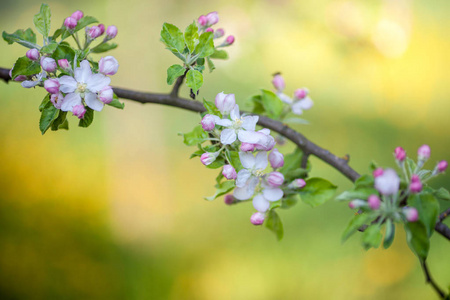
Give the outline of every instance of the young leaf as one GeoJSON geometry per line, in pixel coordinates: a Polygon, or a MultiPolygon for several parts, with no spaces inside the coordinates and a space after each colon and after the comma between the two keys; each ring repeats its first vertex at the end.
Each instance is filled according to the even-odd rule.
{"type": "Polygon", "coordinates": [[[192,89],[195,94],[198,90],[199,90],[203,83],[203,76],[199,71],[195,70],[190,70],[187,72],[186,81],[186,85],[192,89]]]}
{"type": "Polygon", "coordinates": [[[283,102],[280,100],[278,96],[271,91],[262,89],[262,104],[269,117],[274,119],[278,119],[280,116],[283,110],[284,106],[283,102]]]}
{"type": "Polygon", "coordinates": [[[385,226],[386,226],[386,230],[384,239],[383,243],[383,247],[386,249],[390,247],[394,239],[395,235],[395,225],[392,221],[391,219],[387,219],[385,226]]]}
{"type": "Polygon", "coordinates": [[[190,53],[193,53],[195,49],[195,48],[199,41],[198,28],[195,21],[187,27],[185,31],[184,36],[185,42],[188,48],[190,53]]]}
{"type": "Polygon", "coordinates": [[[43,110],[40,118],[39,127],[42,134],[43,135],[50,127],[55,119],[58,117],[60,110],[56,109],[52,103],[48,101],[43,110]]]}
{"type": "Polygon", "coordinates": [[[79,125],[77,126],[86,128],[92,124],[94,116],[94,112],[91,108],[87,107],[86,108],[86,112],[83,119],[80,119],[79,124],[79,125]]]}
{"type": "Polygon", "coordinates": [[[234,168],[238,173],[243,167],[239,157],[239,152],[235,151],[228,151],[227,153],[227,157],[230,163],[234,168]]]}
{"type": "Polygon", "coordinates": [[[95,47],[90,50],[91,53],[101,53],[117,48],[118,45],[115,43],[102,43],[95,47]]]}
{"type": "Polygon", "coordinates": [[[287,198],[282,198],[281,201],[281,208],[286,209],[290,208],[295,205],[296,205],[299,199],[299,198],[298,194],[294,194],[292,195],[285,197],[287,198]]]}
{"type": "Polygon", "coordinates": [[[47,45],[42,47],[41,50],[42,53],[52,54],[56,49],[58,47],[58,43],[54,42],[52,42],[47,45]]]}
{"type": "Polygon", "coordinates": [[[199,44],[196,46],[195,51],[200,58],[203,58],[209,56],[214,53],[214,45],[213,38],[214,36],[212,32],[205,32],[200,36],[199,40],[199,44]]]}
{"type": "Polygon", "coordinates": [[[184,134],[182,134],[184,138],[184,142],[187,146],[191,146],[203,143],[208,137],[208,134],[202,129],[201,125],[197,125],[191,132],[184,134]]]}
{"type": "Polygon", "coordinates": [[[306,186],[300,190],[300,194],[302,201],[308,204],[312,207],[316,207],[324,203],[333,197],[338,186],[333,185],[328,181],[324,179],[318,178],[312,178],[307,180],[306,181],[306,186]]]}
{"type": "Polygon", "coordinates": [[[209,197],[205,197],[206,200],[211,201],[223,195],[228,193],[234,189],[235,185],[234,181],[230,180],[231,181],[226,180],[228,181],[225,181],[220,184],[219,183],[215,185],[216,189],[216,191],[214,195],[209,197]]]}
{"type": "Polygon", "coordinates": [[[176,51],[180,53],[180,54],[183,53],[185,46],[185,41],[183,35],[183,33],[174,25],[168,23],[164,23],[160,35],[161,33],[161,41],[172,51],[176,51]]]}
{"type": "Polygon", "coordinates": [[[408,205],[416,208],[418,212],[419,216],[419,220],[424,224],[429,238],[434,233],[434,228],[436,224],[439,213],[440,208],[439,203],[435,197],[431,194],[427,193],[418,194],[412,195],[408,198],[408,205]]]}
{"type": "Polygon", "coordinates": [[[112,101],[106,105],[108,105],[119,109],[124,109],[125,104],[120,102],[118,97],[114,92],[113,97],[113,101],[112,101]]]}
{"type": "Polygon", "coordinates": [[[32,61],[25,56],[24,57],[20,57],[16,62],[12,71],[12,77],[13,79],[17,77],[19,75],[23,75],[28,76],[40,73],[41,71],[41,67],[39,62],[37,61],[32,61]]]}
{"type": "Polygon", "coordinates": [[[42,112],[46,106],[48,102],[49,104],[50,100],[50,94],[47,94],[42,101],[39,107],[39,111],[42,112]]]}
{"type": "Polygon", "coordinates": [[[440,188],[439,190],[435,191],[434,192],[434,196],[440,200],[450,201],[450,195],[449,191],[444,188],[440,188]]]}
{"type": "Polygon", "coordinates": [[[69,46],[64,44],[60,44],[53,53],[52,56],[52,58],[56,60],[56,61],[62,59],[66,59],[70,62],[74,60],[75,56],[75,51],[69,46]]]}
{"type": "Polygon", "coordinates": [[[210,58],[210,57],[205,58],[207,59],[207,62],[210,73],[215,69],[215,65],[214,64],[210,58]]]}
{"type": "Polygon", "coordinates": [[[415,255],[423,262],[427,258],[430,244],[429,241],[426,228],[424,224],[420,220],[415,222],[407,222],[405,225],[405,229],[407,237],[407,241],[408,245],[415,255]]]}
{"type": "Polygon", "coordinates": [[[213,102],[210,102],[205,99],[203,99],[203,104],[209,114],[214,115],[221,117],[223,117],[222,116],[220,112],[217,108],[213,102]]]}
{"type": "Polygon", "coordinates": [[[263,114],[265,111],[264,107],[262,103],[262,96],[260,95],[254,95],[250,100],[251,103],[253,103],[253,108],[252,112],[255,114],[263,114]]]}
{"type": "Polygon", "coordinates": [[[352,219],[347,227],[344,231],[341,238],[342,243],[344,242],[354,233],[363,225],[370,221],[372,217],[371,215],[366,213],[361,213],[363,214],[358,214],[352,219]]]}
{"type": "Polygon", "coordinates": [[[363,234],[363,241],[362,241],[364,249],[367,250],[373,247],[374,248],[378,248],[382,240],[382,236],[381,229],[380,225],[376,224],[375,224],[368,227],[367,227],[363,234]]]}
{"type": "Polygon", "coordinates": [[[40,33],[46,38],[49,36],[51,20],[51,14],[49,6],[46,4],[42,4],[40,8],[40,12],[33,17],[34,24],[38,32],[40,33]]]}
{"type": "Polygon", "coordinates": [[[355,182],[355,188],[366,187],[372,188],[374,185],[374,180],[373,176],[365,174],[358,178],[355,182]]]}
{"type": "Polygon", "coordinates": [[[283,230],[283,226],[280,218],[276,212],[274,211],[276,210],[270,210],[266,219],[265,222],[266,227],[270,230],[276,234],[277,240],[281,240],[283,237],[284,232],[283,230]]]}
{"type": "Polygon", "coordinates": [[[180,65],[176,64],[173,65],[167,69],[167,83],[168,85],[172,85],[178,77],[182,76],[185,72],[186,71],[184,67],[180,65]]]}
{"type": "Polygon", "coordinates": [[[210,57],[210,58],[215,59],[228,59],[228,55],[226,51],[224,50],[215,50],[213,54],[210,57]]]}
{"type": "Polygon", "coordinates": [[[53,131],[57,131],[59,129],[68,129],[68,123],[66,119],[67,113],[67,112],[60,111],[58,116],[53,122],[51,126],[51,130],[53,131]]]}
{"type": "Polygon", "coordinates": [[[346,191],[339,195],[335,200],[340,201],[347,201],[351,200],[358,199],[366,200],[369,196],[373,194],[377,194],[377,193],[376,189],[372,188],[360,188],[356,190],[354,190],[346,191]]]}
{"type": "Polygon", "coordinates": [[[26,30],[22,30],[20,29],[11,34],[9,34],[4,31],[3,30],[2,36],[5,41],[9,44],[13,44],[15,42],[21,45],[31,49],[35,48],[38,49],[39,47],[36,43],[36,34],[29,28],[26,30]]]}

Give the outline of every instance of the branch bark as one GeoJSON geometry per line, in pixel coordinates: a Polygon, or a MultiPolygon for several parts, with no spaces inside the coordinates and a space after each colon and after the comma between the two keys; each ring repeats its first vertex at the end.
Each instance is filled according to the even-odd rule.
{"type": "Polygon", "coordinates": [[[441,299],[445,299],[446,296],[444,291],[439,287],[432,277],[429,271],[426,261],[422,261],[424,262],[421,262],[421,266],[424,273],[426,279],[426,283],[430,284],[436,292],[440,297],[441,299]]]}

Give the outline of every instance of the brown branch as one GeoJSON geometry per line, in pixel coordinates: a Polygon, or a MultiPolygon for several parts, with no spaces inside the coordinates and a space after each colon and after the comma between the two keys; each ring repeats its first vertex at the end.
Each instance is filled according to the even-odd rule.
{"type": "Polygon", "coordinates": [[[426,283],[429,283],[440,297],[441,299],[445,299],[446,297],[445,293],[437,284],[432,278],[427,265],[426,261],[422,261],[421,264],[422,269],[425,275],[426,281],[426,283]]]}
{"type": "Polygon", "coordinates": [[[170,94],[171,97],[178,97],[179,91],[180,88],[186,75],[188,71],[187,69],[184,74],[182,76],[178,77],[176,81],[170,94]]]}
{"type": "Polygon", "coordinates": [[[446,218],[449,216],[450,216],[450,208],[449,208],[443,212],[439,215],[439,221],[441,222],[446,218]]]}

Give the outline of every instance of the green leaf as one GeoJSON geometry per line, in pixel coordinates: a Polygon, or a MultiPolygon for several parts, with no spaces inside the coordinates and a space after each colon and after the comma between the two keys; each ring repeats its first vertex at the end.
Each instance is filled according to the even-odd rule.
{"type": "Polygon", "coordinates": [[[260,95],[254,95],[250,100],[252,104],[253,102],[253,108],[252,112],[255,114],[263,114],[265,111],[264,107],[262,103],[262,96],[260,95]]]}
{"type": "Polygon", "coordinates": [[[203,65],[197,65],[193,67],[193,68],[201,73],[203,73],[203,72],[205,68],[205,66],[203,65]]]}
{"type": "Polygon", "coordinates": [[[190,53],[193,53],[195,49],[195,48],[199,41],[198,28],[195,21],[187,27],[185,31],[184,36],[185,42],[188,48],[190,53]]]}
{"type": "Polygon", "coordinates": [[[168,23],[164,23],[161,32],[161,41],[172,51],[176,51],[181,54],[184,50],[185,46],[185,42],[183,34],[176,26],[168,23]]]}
{"type": "Polygon", "coordinates": [[[358,178],[355,182],[355,188],[366,187],[372,188],[374,185],[374,180],[373,176],[365,174],[358,178]]]}
{"type": "Polygon", "coordinates": [[[286,209],[290,208],[297,204],[297,203],[299,199],[299,195],[298,194],[294,194],[292,195],[285,197],[287,198],[282,198],[281,201],[281,208],[286,209]]]}
{"type": "Polygon", "coordinates": [[[200,35],[199,42],[195,49],[195,53],[197,53],[198,57],[202,58],[207,57],[213,54],[214,52],[214,45],[213,38],[214,36],[212,32],[205,32],[200,35]]]}
{"type": "Polygon", "coordinates": [[[225,159],[222,157],[218,157],[215,161],[208,165],[206,165],[207,168],[212,169],[217,169],[225,165],[225,159]]]}
{"type": "Polygon", "coordinates": [[[276,94],[271,91],[262,89],[262,104],[269,117],[274,119],[278,119],[283,111],[284,105],[283,103],[276,94]]]}
{"type": "Polygon", "coordinates": [[[224,50],[215,50],[213,54],[210,57],[210,58],[215,59],[228,59],[228,53],[224,50]]]}
{"type": "Polygon", "coordinates": [[[408,245],[415,255],[423,262],[427,258],[430,244],[428,239],[427,232],[425,225],[420,221],[410,222],[405,223],[405,229],[407,237],[407,241],[408,245]]]}
{"type": "Polygon", "coordinates": [[[59,115],[58,116],[53,122],[51,126],[51,130],[53,131],[57,131],[59,129],[68,129],[68,123],[66,119],[67,113],[67,112],[60,111],[59,115]]]}
{"type": "Polygon", "coordinates": [[[49,6],[46,4],[42,4],[40,8],[40,12],[33,17],[34,24],[38,32],[40,33],[46,38],[48,37],[50,32],[51,18],[51,12],[49,6]]]}
{"type": "Polygon", "coordinates": [[[56,109],[53,104],[49,101],[48,101],[43,110],[40,118],[39,127],[42,134],[43,135],[49,129],[53,122],[58,116],[60,110],[56,109]]]}
{"type": "Polygon", "coordinates": [[[305,178],[307,175],[309,170],[301,168],[297,168],[297,169],[290,171],[285,174],[284,175],[285,181],[290,181],[299,178],[305,178]]]}
{"type": "Polygon", "coordinates": [[[197,125],[191,132],[184,134],[182,134],[184,138],[184,142],[187,146],[191,146],[203,143],[208,137],[208,135],[203,129],[201,125],[197,125]]]}
{"type": "Polygon", "coordinates": [[[94,116],[94,112],[91,108],[87,107],[86,108],[86,112],[83,119],[80,119],[79,124],[79,125],[77,126],[86,128],[92,124],[94,116]]]}
{"type": "Polygon", "coordinates": [[[35,48],[38,49],[39,47],[36,43],[36,34],[29,28],[26,30],[22,30],[20,29],[11,34],[9,34],[4,31],[3,30],[2,36],[5,41],[9,44],[13,44],[15,42],[21,45],[31,49],[35,48]]]}
{"type": "Polygon", "coordinates": [[[283,230],[283,226],[280,218],[276,212],[274,211],[276,210],[270,210],[265,221],[265,224],[268,229],[275,233],[277,240],[281,240],[283,237],[284,232],[283,230]]]}
{"type": "Polygon", "coordinates": [[[72,62],[74,60],[75,56],[75,51],[69,46],[65,44],[60,44],[55,50],[52,55],[52,58],[56,60],[56,61],[62,59],[66,59],[70,62],[72,62]]]}
{"type": "Polygon", "coordinates": [[[339,195],[335,200],[340,201],[347,201],[357,199],[366,200],[370,195],[379,193],[373,188],[360,188],[356,190],[354,190],[346,191],[339,195]]]}
{"type": "Polygon", "coordinates": [[[227,153],[227,157],[231,164],[238,173],[243,167],[239,157],[239,152],[235,151],[228,151],[227,153]]]}
{"type": "Polygon", "coordinates": [[[381,231],[381,227],[377,223],[366,228],[365,232],[364,230],[362,241],[364,249],[367,250],[373,247],[374,248],[378,248],[381,242],[383,237],[381,231]]]}
{"type": "Polygon", "coordinates": [[[113,101],[107,104],[107,105],[120,109],[124,109],[125,104],[120,102],[118,97],[114,92],[113,97],[113,101]]]}
{"type": "Polygon", "coordinates": [[[405,164],[409,174],[413,174],[414,171],[416,167],[416,163],[411,158],[407,157],[406,160],[406,164],[405,164]]]}
{"type": "Polygon", "coordinates": [[[58,46],[58,43],[54,42],[51,42],[51,43],[47,45],[42,47],[41,49],[41,53],[44,53],[51,54],[55,51],[58,46]]]}
{"type": "Polygon", "coordinates": [[[214,64],[210,58],[211,57],[207,57],[207,62],[208,68],[210,73],[216,68],[214,64]]]}
{"type": "Polygon", "coordinates": [[[209,197],[205,197],[206,200],[210,201],[214,200],[219,197],[223,195],[228,193],[234,189],[235,185],[234,181],[233,180],[227,181],[229,180],[225,181],[220,184],[219,183],[215,185],[216,189],[216,191],[214,195],[209,197]]]}
{"type": "Polygon", "coordinates": [[[199,71],[195,70],[190,70],[187,72],[186,81],[186,85],[192,89],[195,94],[198,90],[199,90],[203,83],[203,76],[199,71]]]}
{"type": "Polygon", "coordinates": [[[328,181],[324,179],[318,178],[312,178],[307,180],[306,181],[306,186],[299,191],[302,201],[308,204],[312,207],[316,207],[324,203],[333,197],[338,186],[333,185],[328,181]]]}
{"type": "Polygon", "coordinates": [[[393,242],[395,235],[395,225],[392,221],[391,219],[387,219],[386,224],[385,222],[386,230],[385,235],[383,243],[383,247],[386,249],[390,247],[393,242]]]}
{"type": "Polygon", "coordinates": [[[46,106],[50,101],[50,94],[47,94],[42,101],[39,107],[39,111],[42,112],[46,106]]]}
{"type": "Polygon", "coordinates": [[[440,208],[439,203],[435,197],[431,194],[427,193],[422,193],[418,194],[412,195],[408,198],[408,205],[416,208],[419,215],[419,219],[425,226],[429,238],[434,233],[434,229],[438,218],[440,208]]]}
{"type": "Polygon", "coordinates": [[[434,192],[434,196],[440,200],[450,201],[450,195],[449,191],[444,188],[440,188],[439,190],[435,191],[434,192]]]}
{"type": "Polygon", "coordinates": [[[176,64],[173,65],[167,69],[167,83],[168,85],[172,85],[178,77],[183,76],[186,70],[183,66],[176,64]]]}
{"type": "Polygon", "coordinates": [[[209,114],[219,116],[221,118],[222,116],[220,112],[217,108],[213,102],[208,101],[205,99],[203,99],[203,104],[208,113],[209,114]]]}
{"type": "Polygon", "coordinates": [[[91,53],[101,53],[117,48],[118,45],[115,43],[102,43],[95,47],[90,50],[91,53]]]}
{"type": "MultiPolygon", "coordinates": [[[[80,30],[93,23],[98,23],[98,21],[96,18],[89,16],[85,16],[79,20],[78,21],[77,25],[72,32],[74,33],[79,31],[80,30]]],[[[67,31],[64,26],[61,28],[65,31],[62,32],[61,41],[65,39],[71,35],[71,31],[70,33],[68,29],[67,31]]]]}
{"type": "MultiPolygon", "coordinates": [[[[300,167],[303,155],[303,153],[301,149],[297,147],[293,152],[289,154],[284,156],[284,165],[280,170],[281,173],[286,176],[290,172],[295,171],[300,167]]],[[[309,162],[306,170],[309,171],[310,167],[309,162]]]]}
{"type": "Polygon", "coordinates": [[[344,242],[362,226],[369,222],[370,221],[372,217],[371,215],[366,213],[361,213],[363,214],[358,214],[355,216],[353,218],[350,222],[346,229],[345,229],[341,238],[341,241],[344,242]]]}
{"type": "Polygon", "coordinates": [[[19,75],[23,75],[28,76],[40,73],[41,69],[39,61],[33,61],[24,56],[25,57],[20,57],[16,62],[13,68],[12,73],[12,77],[13,79],[17,77],[19,75]]]}
{"type": "Polygon", "coordinates": [[[51,38],[54,41],[65,32],[66,28],[64,26],[56,30],[51,38]]]}

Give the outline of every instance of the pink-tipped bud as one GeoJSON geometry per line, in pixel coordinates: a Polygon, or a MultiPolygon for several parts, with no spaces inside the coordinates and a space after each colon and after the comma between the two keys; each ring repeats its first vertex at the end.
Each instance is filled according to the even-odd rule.
{"type": "Polygon", "coordinates": [[[57,65],[56,61],[52,58],[43,56],[42,58],[41,56],[40,64],[43,70],[47,72],[53,72],[57,69],[57,65]]]}
{"type": "Polygon", "coordinates": [[[215,121],[213,116],[209,114],[206,114],[203,118],[201,122],[202,128],[206,131],[212,131],[215,127],[215,121]]]}
{"type": "Polygon", "coordinates": [[[51,94],[55,94],[59,93],[59,89],[60,85],[58,80],[56,79],[47,79],[44,83],[44,88],[51,94]]]}
{"type": "Polygon", "coordinates": [[[306,88],[299,88],[301,89],[297,89],[294,93],[294,97],[299,100],[301,100],[307,97],[305,96],[308,96],[309,92],[310,91],[306,88]]]}
{"type": "Polygon", "coordinates": [[[300,189],[306,186],[306,183],[304,179],[299,178],[294,180],[288,185],[289,188],[294,189],[300,189]]]}
{"type": "Polygon", "coordinates": [[[419,160],[426,161],[430,156],[431,150],[429,146],[425,144],[420,147],[419,146],[418,152],[418,156],[419,160]]]}
{"type": "Polygon", "coordinates": [[[349,208],[353,209],[362,207],[366,207],[367,206],[367,202],[362,200],[356,199],[357,200],[353,200],[349,202],[349,205],[348,203],[349,208]]]}
{"type": "Polygon", "coordinates": [[[245,152],[254,151],[255,147],[255,145],[253,144],[242,142],[240,148],[241,151],[245,152]]]}
{"type": "Polygon", "coordinates": [[[99,72],[105,75],[113,75],[117,73],[119,65],[117,60],[112,56],[108,56],[101,58],[99,62],[99,72]]]}
{"type": "Polygon", "coordinates": [[[26,52],[26,56],[31,60],[35,61],[39,60],[40,56],[40,54],[38,50],[36,49],[31,49],[26,52]]]}
{"type": "Polygon", "coordinates": [[[272,168],[276,169],[277,168],[283,167],[284,163],[284,158],[283,154],[278,151],[279,150],[275,148],[268,156],[270,164],[271,164],[272,168]]]}
{"type": "Polygon", "coordinates": [[[406,207],[404,208],[403,209],[403,213],[407,220],[407,221],[411,222],[415,222],[419,219],[419,215],[417,209],[413,207],[406,207]]]}
{"type": "Polygon", "coordinates": [[[50,98],[50,100],[53,104],[55,108],[60,109],[61,109],[62,102],[64,99],[64,95],[63,97],[62,93],[58,93],[56,94],[52,94],[50,98]]]}
{"type": "Polygon", "coordinates": [[[215,161],[217,157],[217,154],[215,153],[206,152],[202,154],[200,158],[202,164],[207,165],[209,165],[215,161]]]}
{"type": "Polygon", "coordinates": [[[201,27],[205,27],[207,25],[208,21],[207,17],[203,15],[202,15],[198,18],[198,22],[201,27]]]}
{"type": "Polygon", "coordinates": [[[101,29],[97,26],[92,26],[87,32],[87,34],[90,39],[94,39],[100,36],[101,34],[101,29]]]}
{"type": "Polygon", "coordinates": [[[232,204],[236,203],[236,200],[233,195],[229,194],[228,194],[226,195],[225,195],[224,199],[224,203],[227,205],[232,205],[232,204]]]}
{"type": "Polygon", "coordinates": [[[405,160],[406,158],[406,151],[401,147],[396,147],[394,152],[395,158],[396,160],[401,162],[405,160]]]}
{"type": "Polygon", "coordinates": [[[437,167],[438,172],[443,172],[447,169],[448,165],[447,161],[443,160],[438,163],[436,169],[437,167]]]}
{"type": "Polygon", "coordinates": [[[100,35],[103,35],[105,31],[105,27],[104,24],[99,24],[98,26],[100,30],[101,34],[100,32],[100,35]]]}
{"type": "Polygon", "coordinates": [[[75,105],[72,110],[73,115],[78,117],[79,119],[83,119],[86,112],[86,110],[84,106],[82,105],[75,105]]]}
{"type": "Polygon", "coordinates": [[[81,19],[84,15],[82,11],[78,10],[74,12],[71,16],[73,18],[77,20],[77,21],[81,19]]]}
{"type": "Polygon", "coordinates": [[[219,38],[225,35],[225,33],[224,29],[220,28],[218,29],[214,32],[214,38],[219,38]]]}
{"type": "Polygon", "coordinates": [[[272,83],[277,91],[283,91],[285,88],[285,83],[284,79],[281,74],[278,74],[273,77],[272,83]]]}
{"type": "Polygon", "coordinates": [[[71,69],[70,66],[70,65],[67,59],[60,59],[59,61],[58,59],[58,64],[63,70],[67,70],[71,69]]]}
{"type": "Polygon", "coordinates": [[[262,225],[264,222],[265,218],[265,214],[260,212],[257,212],[253,214],[252,215],[250,219],[250,220],[253,225],[262,225]]]}
{"type": "Polygon", "coordinates": [[[235,37],[233,35],[229,35],[226,39],[225,41],[225,45],[232,45],[235,41],[235,37]]]}
{"type": "Polygon", "coordinates": [[[207,26],[211,26],[217,24],[219,20],[219,17],[217,12],[211,12],[206,15],[207,22],[207,26]]]}
{"type": "Polygon", "coordinates": [[[411,193],[418,193],[422,191],[422,183],[419,177],[419,176],[414,174],[411,178],[411,182],[409,188],[411,193]]]}
{"type": "Polygon", "coordinates": [[[209,27],[204,31],[206,32],[210,32],[214,33],[214,29],[210,27],[209,27]]]}
{"type": "Polygon", "coordinates": [[[373,175],[375,178],[380,176],[383,175],[384,172],[382,168],[378,167],[380,168],[378,168],[373,171],[373,175]]]}
{"type": "Polygon", "coordinates": [[[282,185],[284,181],[284,176],[282,173],[274,171],[269,174],[267,178],[267,182],[270,186],[274,187],[278,187],[282,185]]]}
{"type": "Polygon", "coordinates": [[[381,202],[380,198],[376,195],[370,195],[368,198],[368,203],[369,207],[373,210],[378,210],[380,208],[381,202]]]}
{"type": "Polygon", "coordinates": [[[224,165],[222,173],[223,175],[226,179],[231,180],[236,179],[237,175],[236,171],[233,166],[229,165],[224,165]]]}
{"type": "Polygon", "coordinates": [[[112,25],[110,25],[106,30],[106,36],[108,39],[112,39],[116,37],[118,33],[118,30],[116,26],[112,25]]]}
{"type": "Polygon", "coordinates": [[[64,24],[64,25],[67,29],[72,30],[76,27],[78,22],[77,19],[76,19],[72,17],[69,17],[65,19],[64,24]]]}
{"type": "Polygon", "coordinates": [[[218,94],[217,94],[215,98],[215,104],[216,106],[222,114],[229,114],[230,112],[234,107],[236,105],[235,96],[234,94],[225,94],[222,92],[218,94]]]}
{"type": "Polygon", "coordinates": [[[114,95],[113,90],[111,86],[107,86],[98,92],[98,99],[104,103],[104,104],[108,104],[112,102],[113,101],[113,97],[114,95]]]}

